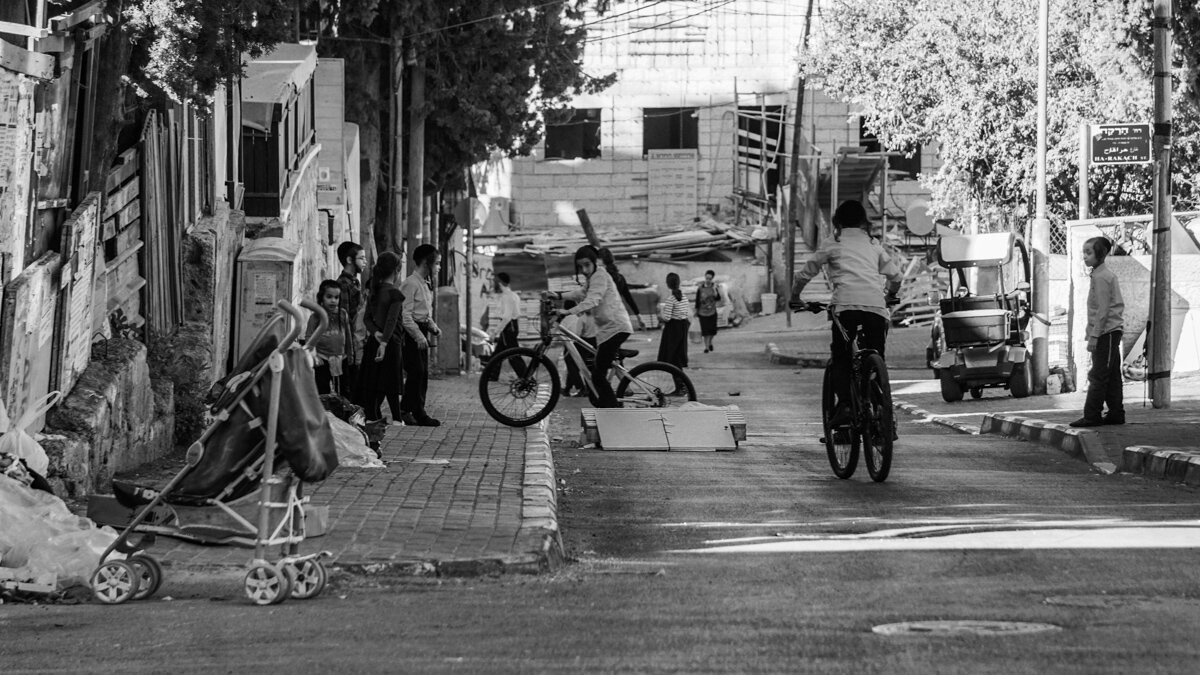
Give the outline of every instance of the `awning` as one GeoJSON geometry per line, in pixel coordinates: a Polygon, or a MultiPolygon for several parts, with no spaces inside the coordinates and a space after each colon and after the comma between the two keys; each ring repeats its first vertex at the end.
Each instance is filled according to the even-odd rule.
{"type": "Polygon", "coordinates": [[[278,44],[273,51],[247,63],[245,76],[242,81],[242,124],[263,131],[270,131],[276,106],[288,104],[292,96],[312,78],[317,64],[316,46],[304,44],[278,44]]]}

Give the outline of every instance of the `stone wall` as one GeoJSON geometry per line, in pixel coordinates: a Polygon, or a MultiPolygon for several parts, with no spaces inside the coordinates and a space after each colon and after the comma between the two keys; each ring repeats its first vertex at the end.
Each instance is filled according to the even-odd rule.
{"type": "Polygon", "coordinates": [[[145,345],[133,340],[115,338],[94,347],[91,361],[68,396],[48,414],[42,445],[51,459],[47,477],[61,497],[82,497],[93,492],[109,492],[109,482],[115,472],[131,469],[162,456],[172,449],[174,432],[174,388],[169,380],[151,377],[145,345]]]}

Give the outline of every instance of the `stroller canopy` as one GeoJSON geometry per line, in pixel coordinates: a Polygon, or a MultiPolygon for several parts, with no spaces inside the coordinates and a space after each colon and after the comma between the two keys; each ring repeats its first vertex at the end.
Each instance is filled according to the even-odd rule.
{"type": "Polygon", "coordinates": [[[952,269],[985,266],[998,266],[1008,263],[1012,257],[1017,238],[1014,233],[1001,232],[983,234],[943,236],[939,237],[937,245],[937,260],[943,268],[952,269]]]}

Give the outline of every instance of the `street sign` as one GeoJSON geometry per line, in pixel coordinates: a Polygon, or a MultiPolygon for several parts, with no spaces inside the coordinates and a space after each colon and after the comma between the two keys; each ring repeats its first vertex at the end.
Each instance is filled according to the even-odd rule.
{"type": "Polygon", "coordinates": [[[1090,126],[1091,164],[1096,165],[1147,163],[1151,161],[1151,124],[1101,124],[1090,126]]]}

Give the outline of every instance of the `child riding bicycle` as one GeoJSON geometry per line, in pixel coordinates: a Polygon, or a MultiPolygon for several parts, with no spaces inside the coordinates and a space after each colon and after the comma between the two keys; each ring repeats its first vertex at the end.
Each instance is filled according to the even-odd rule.
{"type": "Polygon", "coordinates": [[[888,306],[893,305],[902,280],[902,272],[899,265],[881,244],[869,234],[870,221],[862,204],[854,199],[841,202],[832,216],[835,235],[825,240],[806,262],[793,285],[793,298],[798,298],[807,284],[827,265],[832,292],[831,308],[846,331],[845,335],[834,325],[832,331],[831,354],[837,404],[830,424],[834,427],[843,426],[851,422],[850,404],[851,344],[857,336],[860,348],[876,350],[883,357],[890,318],[888,306]],[[887,278],[887,297],[880,281],[880,275],[887,278]]]}
{"type": "Polygon", "coordinates": [[[586,245],[577,250],[574,256],[576,270],[586,276],[583,288],[571,292],[558,294],[560,299],[574,300],[578,303],[570,310],[557,310],[560,315],[577,315],[591,310],[597,332],[597,349],[591,375],[599,399],[598,408],[619,408],[619,403],[608,380],[608,373],[622,344],[633,332],[631,320],[620,296],[615,282],[605,269],[597,265],[598,255],[594,247],[586,245]]]}

